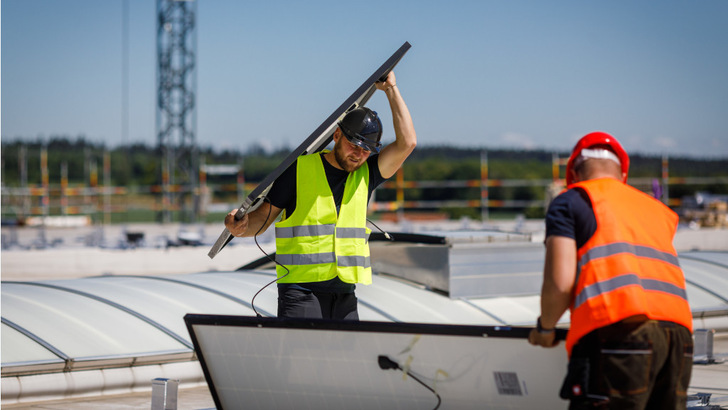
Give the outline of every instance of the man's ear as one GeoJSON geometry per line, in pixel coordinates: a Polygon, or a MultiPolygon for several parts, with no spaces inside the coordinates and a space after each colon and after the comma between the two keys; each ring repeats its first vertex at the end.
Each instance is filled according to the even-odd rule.
{"type": "Polygon", "coordinates": [[[333,134],[333,139],[336,144],[341,137],[342,133],[340,128],[338,127],[337,127],[333,134]]]}
{"type": "Polygon", "coordinates": [[[571,169],[570,171],[573,183],[580,182],[581,182],[581,179],[579,175],[575,170],[571,169]]]}

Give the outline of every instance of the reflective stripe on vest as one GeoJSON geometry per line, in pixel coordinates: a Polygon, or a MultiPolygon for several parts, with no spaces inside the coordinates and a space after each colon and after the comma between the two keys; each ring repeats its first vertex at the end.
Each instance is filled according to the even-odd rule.
{"type": "Polygon", "coordinates": [[[341,267],[359,267],[370,268],[371,266],[370,261],[370,257],[356,256],[340,256],[337,260],[337,265],[341,267]]]}
{"type": "Polygon", "coordinates": [[[337,260],[335,254],[333,252],[329,253],[303,254],[276,254],[276,261],[284,265],[305,265],[324,264],[333,263],[337,260]]]}
{"type": "Polygon", "coordinates": [[[284,265],[304,265],[325,264],[337,262],[337,266],[344,267],[356,267],[371,268],[370,257],[358,256],[342,256],[336,257],[335,253],[329,253],[303,254],[276,254],[276,261],[284,265]]]}
{"type": "Polygon", "coordinates": [[[620,253],[629,253],[638,257],[642,257],[661,260],[679,267],[679,260],[676,256],[666,252],[663,252],[651,247],[636,245],[624,242],[619,242],[595,247],[586,252],[578,261],[576,282],[577,284],[581,273],[582,266],[593,260],[606,257],[620,253]]]}
{"type": "Polygon", "coordinates": [[[651,197],[615,179],[602,178],[578,183],[573,186],[586,192],[592,205],[597,224],[594,234],[577,252],[577,268],[574,292],[575,296],[571,306],[571,327],[567,335],[566,348],[569,354],[579,339],[592,331],[635,315],[644,315],[651,319],[670,321],[692,329],[692,316],[688,302],[684,276],[672,243],[677,226],[677,215],[663,204],[651,197]]]}
{"type": "Polygon", "coordinates": [[[335,225],[331,224],[324,225],[311,225],[305,226],[283,227],[276,227],[275,232],[277,238],[291,238],[307,236],[316,236],[333,235],[335,232],[335,225]]]}
{"type": "Polygon", "coordinates": [[[336,236],[340,238],[357,238],[367,240],[369,235],[365,228],[336,228],[336,236]]]}
{"type": "Polygon", "coordinates": [[[647,291],[656,291],[668,293],[682,298],[687,301],[687,297],[686,290],[668,282],[654,279],[643,279],[635,274],[625,274],[607,280],[595,283],[584,288],[576,297],[574,303],[574,309],[578,308],[590,298],[616,290],[623,287],[637,285],[647,291]]]}

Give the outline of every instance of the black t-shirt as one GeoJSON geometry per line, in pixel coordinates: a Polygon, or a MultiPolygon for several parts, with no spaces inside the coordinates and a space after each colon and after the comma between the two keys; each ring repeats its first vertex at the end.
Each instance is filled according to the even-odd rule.
{"type": "Polygon", "coordinates": [[[593,235],[597,226],[596,220],[592,205],[586,192],[578,187],[567,191],[561,194],[554,199],[549,206],[546,217],[546,237],[553,236],[562,236],[574,239],[576,241],[577,249],[581,248],[593,235]]]}
{"type": "MultiPolygon", "coordinates": [[[[272,205],[285,210],[286,216],[290,217],[295,210],[296,202],[297,160],[283,172],[271,187],[267,196],[272,205]]],[[[328,281],[309,283],[288,284],[278,283],[279,289],[290,287],[318,292],[343,293],[349,293],[355,291],[355,285],[343,282],[337,277],[328,281]]],[[[335,168],[323,156],[321,152],[325,173],[335,201],[337,212],[340,208],[344,193],[346,182],[349,172],[335,168]]],[[[378,164],[378,155],[371,155],[367,160],[369,173],[368,198],[370,198],[373,190],[387,180],[382,177],[378,164]]]]}

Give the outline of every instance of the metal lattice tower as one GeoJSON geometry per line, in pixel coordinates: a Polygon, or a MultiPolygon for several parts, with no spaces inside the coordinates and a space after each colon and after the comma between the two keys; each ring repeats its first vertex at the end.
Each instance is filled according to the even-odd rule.
{"type": "Polygon", "coordinates": [[[196,222],[199,208],[198,150],[195,139],[196,133],[196,58],[197,45],[196,16],[197,5],[196,1],[174,0],[157,0],[157,85],[156,130],[162,165],[161,171],[162,201],[162,222],[171,222],[172,209],[179,209],[182,222],[196,222]]]}

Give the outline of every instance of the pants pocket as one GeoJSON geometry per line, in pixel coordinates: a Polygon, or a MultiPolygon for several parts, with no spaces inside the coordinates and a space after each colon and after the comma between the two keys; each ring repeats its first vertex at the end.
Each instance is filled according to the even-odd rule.
{"type": "Polygon", "coordinates": [[[585,397],[589,390],[589,358],[572,358],[568,364],[568,368],[566,377],[563,383],[559,394],[562,399],[575,399],[581,397],[585,397]]]}
{"type": "Polygon", "coordinates": [[[692,337],[687,329],[682,329],[682,338],[686,340],[682,344],[682,348],[678,350],[678,354],[682,352],[681,363],[679,368],[678,377],[676,384],[676,392],[678,396],[687,396],[687,392],[691,376],[693,363],[694,347],[692,337]]]}
{"type": "Polygon", "coordinates": [[[649,387],[650,371],[653,358],[653,351],[651,345],[647,342],[622,342],[602,345],[599,357],[599,365],[610,395],[616,395],[621,396],[638,394],[647,392],[649,387]]]}
{"type": "Polygon", "coordinates": [[[317,299],[311,291],[299,289],[289,289],[283,290],[279,289],[278,306],[278,317],[297,318],[322,318],[321,309],[317,299]]]}

